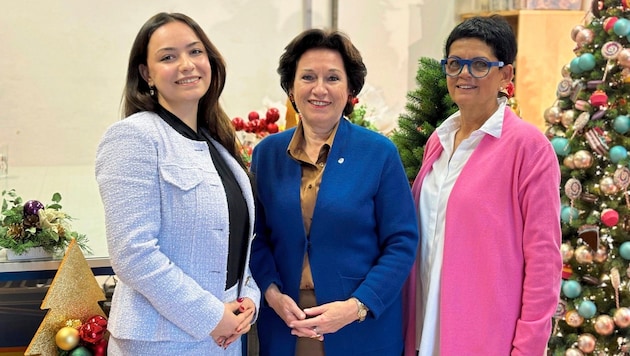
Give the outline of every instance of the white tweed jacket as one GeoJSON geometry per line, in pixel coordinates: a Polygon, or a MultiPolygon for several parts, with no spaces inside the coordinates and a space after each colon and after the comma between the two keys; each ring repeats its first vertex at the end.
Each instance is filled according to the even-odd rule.
{"type": "MultiPolygon", "coordinates": [[[[224,189],[205,142],[187,139],[177,132],[155,113],[141,112],[115,123],[107,130],[98,146],[95,173],[105,211],[106,233],[111,264],[119,280],[114,293],[109,319],[108,329],[117,338],[140,340],[184,342],[207,339],[222,317],[224,310],[228,247],[229,230],[227,201],[224,189]]],[[[246,173],[220,144],[213,142],[234,173],[247,203],[250,221],[250,236],[253,236],[254,202],[251,185],[246,173]]],[[[241,279],[240,295],[251,298],[259,307],[260,292],[247,267],[241,279]]],[[[249,246],[246,266],[249,266],[249,246]]]]}

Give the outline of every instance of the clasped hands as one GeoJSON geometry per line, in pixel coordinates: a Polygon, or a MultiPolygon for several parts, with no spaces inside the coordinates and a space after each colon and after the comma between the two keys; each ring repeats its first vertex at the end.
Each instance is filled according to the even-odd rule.
{"type": "Polygon", "coordinates": [[[282,319],[291,330],[291,334],[300,337],[306,337],[323,341],[325,333],[333,333],[347,325],[358,319],[357,315],[358,309],[357,304],[353,300],[337,301],[324,304],[302,310],[290,296],[281,293],[277,288],[270,287],[265,294],[267,302],[282,319]]]}
{"type": "Polygon", "coordinates": [[[238,298],[237,300],[224,304],[224,313],[222,318],[218,325],[210,334],[220,348],[225,349],[236,340],[251,329],[251,323],[253,319],[255,310],[255,303],[249,298],[238,298]]]}

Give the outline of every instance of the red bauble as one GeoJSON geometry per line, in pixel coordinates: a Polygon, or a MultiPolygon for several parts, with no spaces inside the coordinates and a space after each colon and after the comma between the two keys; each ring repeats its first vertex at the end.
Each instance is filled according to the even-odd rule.
{"type": "Polygon", "coordinates": [[[240,117],[236,117],[232,119],[232,123],[235,129],[235,130],[240,131],[238,130],[243,130],[245,126],[245,121],[240,117]]]}
{"type": "Polygon", "coordinates": [[[251,121],[258,120],[260,118],[259,114],[255,111],[253,111],[248,114],[248,120],[251,121]]]}
{"type": "Polygon", "coordinates": [[[266,113],[266,119],[268,123],[273,123],[279,120],[280,114],[278,109],[271,107],[273,108],[269,108],[266,113]]]}
{"type": "Polygon", "coordinates": [[[604,20],[603,25],[605,31],[608,32],[612,30],[614,26],[618,19],[617,17],[613,16],[614,17],[609,17],[604,20]]]}
{"type": "Polygon", "coordinates": [[[257,121],[257,125],[256,132],[259,133],[263,132],[267,130],[267,123],[266,119],[262,118],[257,121]]]}
{"type": "Polygon", "coordinates": [[[589,100],[593,106],[603,106],[607,105],[608,98],[606,93],[602,90],[596,90],[591,96],[589,100]]]}
{"type": "Polygon", "coordinates": [[[88,347],[93,354],[93,356],[106,356],[107,354],[107,350],[108,340],[106,339],[101,339],[98,343],[94,344],[88,345],[88,347]]]}
{"type": "Polygon", "coordinates": [[[107,319],[99,315],[91,317],[86,323],[82,324],[79,330],[79,335],[82,341],[92,344],[97,343],[102,340],[105,333],[107,329],[107,319]]]}
{"type": "Polygon", "coordinates": [[[267,125],[266,129],[270,134],[276,133],[280,130],[279,129],[278,125],[272,122],[268,124],[267,125]]]}

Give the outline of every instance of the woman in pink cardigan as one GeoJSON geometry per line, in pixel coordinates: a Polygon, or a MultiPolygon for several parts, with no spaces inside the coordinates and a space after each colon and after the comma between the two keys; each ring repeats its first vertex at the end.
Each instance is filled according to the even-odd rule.
{"type": "Polygon", "coordinates": [[[506,104],[506,98],[499,94],[513,79],[516,40],[510,26],[501,16],[471,18],[461,23],[451,33],[445,45],[446,58],[441,61],[446,77],[449,94],[460,109],[436,129],[426,145],[422,167],[412,187],[419,216],[421,238],[416,264],[406,286],[408,324],[406,330],[406,355],[434,356],[487,355],[544,355],[550,333],[552,317],[557,305],[561,280],[560,179],[558,160],[550,143],[538,129],[520,119],[506,104]]]}

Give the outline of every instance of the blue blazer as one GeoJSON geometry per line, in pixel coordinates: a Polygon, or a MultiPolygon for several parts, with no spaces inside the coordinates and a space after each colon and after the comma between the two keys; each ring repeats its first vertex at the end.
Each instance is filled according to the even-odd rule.
{"type": "MultiPolygon", "coordinates": [[[[257,192],[256,225],[250,267],[262,293],[273,283],[297,302],[304,255],[308,251],[318,304],[345,300],[354,296],[368,306],[370,312],[364,323],[354,322],[334,333],[325,335],[324,344],[327,356],[344,355],[400,355],[402,351],[401,289],[414,261],[418,239],[418,225],[409,184],[396,148],[390,140],[382,135],[353,124],[342,118],[330,150],[314,210],[309,240],[305,234],[300,203],[301,165],[287,154],[287,148],[295,130],[291,129],[265,138],[254,149],[251,169],[254,174],[257,192]]],[[[262,301],[258,322],[261,355],[294,356],[296,339],[286,325],[266,303],[262,301]]]]}

